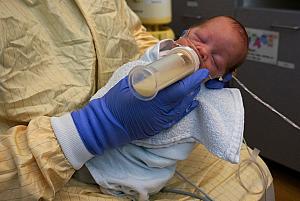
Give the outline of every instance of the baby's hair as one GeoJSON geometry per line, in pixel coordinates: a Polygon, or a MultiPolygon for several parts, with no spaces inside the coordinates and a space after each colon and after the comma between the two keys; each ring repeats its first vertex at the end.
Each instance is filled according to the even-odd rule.
{"type": "MultiPolygon", "coordinates": [[[[245,28],[239,21],[234,18],[230,16],[223,16],[231,20],[234,27],[239,33],[241,37],[242,41],[243,42],[245,47],[246,47],[247,52],[248,52],[248,48],[249,40],[248,35],[245,28]]],[[[244,62],[246,58],[247,54],[245,54],[244,57],[228,70],[231,72],[232,72],[244,62]]]]}
{"type": "MultiPolygon", "coordinates": [[[[228,19],[231,23],[232,21],[233,28],[238,31],[238,32],[247,51],[246,53],[248,52],[248,41],[249,43],[248,35],[245,28],[239,21],[234,18],[230,16],[225,16],[221,15],[223,16],[215,16],[208,19],[192,26],[192,27],[196,27],[204,25],[210,21],[216,18],[223,18],[228,19]]],[[[246,58],[247,54],[246,54],[245,54],[242,59],[232,66],[230,68],[227,72],[232,72],[244,62],[246,58]]]]}

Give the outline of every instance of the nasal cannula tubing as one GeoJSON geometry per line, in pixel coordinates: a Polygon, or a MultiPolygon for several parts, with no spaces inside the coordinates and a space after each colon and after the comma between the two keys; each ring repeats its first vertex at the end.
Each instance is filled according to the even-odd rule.
{"type": "Polygon", "coordinates": [[[265,102],[252,92],[239,80],[234,76],[233,75],[233,79],[248,93],[256,100],[262,104],[273,112],[277,114],[279,116],[285,121],[298,130],[300,130],[300,126],[298,125],[294,122],[282,114],[273,107],[267,103],[265,102]]]}

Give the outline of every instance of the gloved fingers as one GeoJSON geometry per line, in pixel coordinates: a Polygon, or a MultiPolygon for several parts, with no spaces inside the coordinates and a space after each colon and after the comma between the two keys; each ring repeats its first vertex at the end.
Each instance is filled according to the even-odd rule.
{"type": "Polygon", "coordinates": [[[128,81],[128,76],[125,77],[119,81],[117,85],[119,85],[120,88],[118,89],[121,91],[125,89],[126,90],[130,89],[129,88],[128,81]]]}
{"type": "Polygon", "coordinates": [[[182,80],[176,83],[182,88],[182,95],[184,95],[188,94],[193,90],[200,87],[202,81],[207,78],[209,73],[208,69],[204,68],[195,72],[182,80]]]}
{"type": "Polygon", "coordinates": [[[206,87],[210,89],[220,89],[224,88],[224,82],[218,80],[218,79],[214,79],[212,80],[208,80],[205,84],[206,87]]]}
{"type": "Polygon", "coordinates": [[[182,111],[177,113],[176,118],[169,123],[167,124],[166,125],[165,129],[168,129],[177,123],[184,117],[197,107],[199,106],[199,101],[197,100],[192,100],[192,101],[187,108],[182,111]]]}
{"type": "Polygon", "coordinates": [[[188,114],[197,107],[199,106],[199,101],[197,100],[193,100],[192,102],[186,110],[184,110],[184,111],[179,119],[176,123],[183,117],[187,115],[188,114]]]}
{"type": "Polygon", "coordinates": [[[181,100],[186,96],[199,87],[200,87],[202,81],[208,77],[208,70],[206,69],[200,69],[194,73],[184,79],[177,82],[163,90],[158,93],[158,97],[160,98],[167,103],[176,103],[181,100]]]}
{"type": "Polygon", "coordinates": [[[194,104],[198,104],[198,101],[194,102],[196,101],[194,100],[196,96],[199,93],[200,89],[200,85],[199,87],[186,96],[179,102],[177,103],[175,107],[171,108],[170,109],[167,115],[170,119],[172,125],[176,122],[180,121],[178,120],[180,119],[190,112],[190,110],[195,108],[197,105],[194,104]]]}
{"type": "Polygon", "coordinates": [[[194,102],[194,99],[200,90],[200,85],[199,87],[192,91],[181,100],[164,106],[160,111],[164,113],[164,116],[163,121],[166,122],[162,125],[164,125],[164,129],[168,129],[169,128],[177,122],[188,113],[190,112],[190,110],[197,106],[197,102],[194,102]]]}
{"type": "Polygon", "coordinates": [[[183,117],[182,115],[187,111],[189,110],[192,103],[199,92],[200,90],[200,86],[198,87],[185,97],[184,98],[174,109],[176,112],[177,113],[181,114],[182,118],[183,117]]]}
{"type": "Polygon", "coordinates": [[[212,80],[208,80],[205,84],[206,87],[210,89],[220,89],[224,88],[224,85],[232,79],[232,73],[227,73],[224,77],[223,75],[223,80],[221,81],[217,78],[212,80]]]}
{"type": "Polygon", "coordinates": [[[182,115],[184,116],[191,112],[193,110],[197,107],[198,107],[200,103],[199,102],[198,100],[193,100],[192,104],[190,106],[186,111],[185,109],[185,113],[182,115]]]}
{"type": "Polygon", "coordinates": [[[227,82],[231,80],[232,78],[232,73],[227,73],[227,74],[223,76],[223,82],[227,82]]]}

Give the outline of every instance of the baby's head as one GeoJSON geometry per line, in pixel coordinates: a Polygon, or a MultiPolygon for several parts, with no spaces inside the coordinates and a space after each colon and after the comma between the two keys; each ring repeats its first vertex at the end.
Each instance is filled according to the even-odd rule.
{"type": "Polygon", "coordinates": [[[199,25],[192,27],[180,38],[176,42],[177,44],[184,45],[188,46],[194,49],[198,54],[201,61],[201,67],[205,67],[209,70],[211,77],[216,78],[222,76],[227,73],[235,70],[239,65],[243,63],[246,57],[248,50],[248,37],[244,27],[237,21],[233,18],[228,16],[217,16],[209,19],[199,25]]]}

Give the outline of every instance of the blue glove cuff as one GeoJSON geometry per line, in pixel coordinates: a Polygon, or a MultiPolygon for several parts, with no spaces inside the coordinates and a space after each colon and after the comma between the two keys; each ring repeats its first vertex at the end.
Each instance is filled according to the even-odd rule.
{"type": "Polygon", "coordinates": [[[130,139],[128,134],[125,130],[114,117],[109,110],[106,105],[102,98],[90,101],[90,103],[80,110],[71,113],[74,123],[83,142],[86,147],[91,154],[98,155],[103,154],[104,150],[121,146],[130,142],[130,139]]]}
{"type": "Polygon", "coordinates": [[[224,77],[223,75],[223,79],[221,82],[219,79],[215,79],[209,80],[205,83],[205,86],[210,89],[221,89],[227,87],[229,87],[229,82],[232,78],[232,73],[227,73],[224,77]]]}

